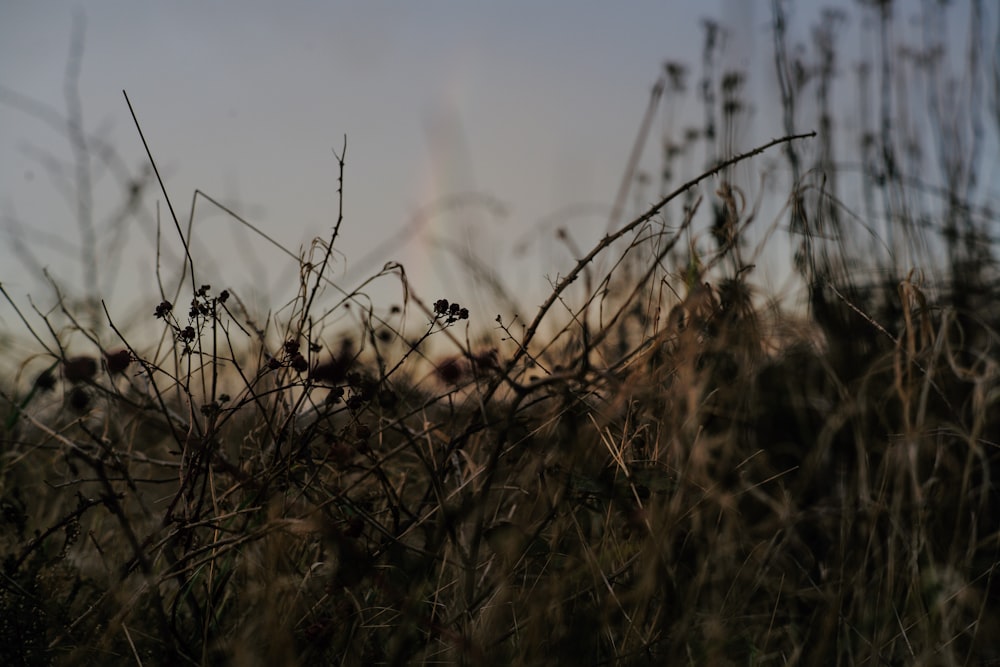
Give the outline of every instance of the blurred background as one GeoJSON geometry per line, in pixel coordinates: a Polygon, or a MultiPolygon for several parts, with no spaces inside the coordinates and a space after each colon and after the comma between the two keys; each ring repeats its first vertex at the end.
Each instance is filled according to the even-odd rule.
{"type": "MultiPolygon", "coordinates": [[[[891,41],[956,46],[945,68],[962,76],[973,22],[996,26],[996,7],[961,2],[946,13],[931,2],[860,3],[677,0],[670,2],[339,3],[201,2],[2,3],[0,16],[0,280],[12,298],[31,294],[43,309],[55,302],[45,272],[72,298],[102,297],[115,317],[150,316],[159,298],[157,264],[164,282],[175,286],[183,250],[121,90],[127,91],[182,227],[192,224],[191,250],[202,282],[232,289],[260,308],[278,309],[298,291],[298,262],[203,198],[191,209],[196,189],[229,208],[295,255],[308,254],[312,238],[329,239],[338,216],[338,161],[346,139],[343,214],[331,275],[344,290],[354,289],[392,260],[404,264],[410,287],[425,300],[459,299],[489,324],[502,309],[532,308],[605,232],[717,161],[788,133],[776,63],[776,10],[781,10],[786,74],[816,76],[799,68],[821,62],[824,35],[836,40],[838,88],[826,92],[846,138],[837,157],[858,176],[863,158],[849,154],[878,110],[878,100],[859,97],[860,64],[881,59],[879,11],[892,7],[891,41]]],[[[751,244],[770,237],[753,279],[773,292],[787,288],[795,249],[783,233],[793,170],[778,148],[728,174],[760,208],[751,244]]],[[[801,93],[793,128],[801,133],[821,128],[817,92],[801,93]]],[[[378,309],[402,300],[399,278],[387,276],[363,287],[378,309]]],[[[895,253],[874,220],[869,235],[858,242],[895,253]]],[[[857,211],[862,197],[843,177],[844,205],[857,211]]],[[[987,200],[996,195],[992,170],[977,181],[987,200]]],[[[898,98],[928,97],[916,82],[898,98]]],[[[0,327],[20,327],[4,304],[0,327]]],[[[980,150],[989,156],[996,134],[988,133],[980,150]]],[[[992,42],[977,45],[987,59],[996,55],[992,42]]],[[[679,203],[664,219],[679,222],[679,203]]],[[[892,110],[906,124],[906,105],[892,110]]],[[[711,196],[717,179],[701,191],[711,196]]]]}

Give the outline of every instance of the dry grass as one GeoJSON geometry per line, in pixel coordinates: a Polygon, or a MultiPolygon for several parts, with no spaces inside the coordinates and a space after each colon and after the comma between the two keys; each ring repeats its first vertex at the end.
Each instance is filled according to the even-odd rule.
{"type": "MultiPolygon", "coordinates": [[[[200,284],[189,253],[175,291],[148,307],[148,320],[162,331],[159,343],[138,350],[109,316],[101,326],[79,322],[67,298],[51,313],[18,312],[39,350],[2,393],[0,646],[3,664],[284,664],[1000,664],[1000,590],[994,576],[1000,550],[998,333],[1000,321],[991,244],[955,244],[944,277],[932,282],[878,268],[894,280],[866,281],[847,271],[849,251],[823,177],[796,176],[788,213],[802,245],[797,266],[809,293],[808,315],[788,313],[750,282],[755,270],[743,240],[757,213],[725,179],[712,198],[712,230],[698,233],[699,185],[779,144],[795,171],[812,135],[790,136],[716,164],[603,238],[566,273],[530,323],[496,320],[501,346],[484,350],[468,340],[491,319],[448,300],[425,301],[409,287],[403,267],[389,266],[408,294],[402,309],[366,308],[361,289],[342,293],[327,274],[339,227],[300,258],[299,296],[272,318],[247,311],[237,293],[200,284]],[[345,310],[354,318],[354,331],[327,324],[345,310]],[[681,203],[680,223],[666,225],[667,211],[681,203]],[[69,353],[69,341],[88,344],[91,354],[69,353]]],[[[677,83],[673,65],[661,84],[677,83]]]]}

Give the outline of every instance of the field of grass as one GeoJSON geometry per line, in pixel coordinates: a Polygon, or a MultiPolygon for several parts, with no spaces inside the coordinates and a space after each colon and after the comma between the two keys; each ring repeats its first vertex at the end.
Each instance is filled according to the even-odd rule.
{"type": "MultiPolygon", "coordinates": [[[[783,3],[775,3],[774,32],[786,136],[737,156],[725,148],[740,125],[740,73],[702,74],[705,125],[687,136],[710,155],[709,167],[686,182],[669,176],[683,154],[665,151],[661,193],[645,212],[610,226],[608,234],[562,271],[547,300],[525,317],[471,311],[450,294],[423,296],[407,284],[404,266],[385,267],[407,289],[404,304],[380,308],[336,285],[329,266],[340,225],[300,258],[299,296],[271,313],[252,312],[235,290],[199,282],[197,264],[188,258],[171,285],[157,273],[161,301],[148,304],[142,325],[160,338],[140,345],[92,299],[41,311],[3,291],[34,354],[13,361],[18,372],[0,384],[0,663],[7,665],[616,664],[1000,665],[1000,332],[994,209],[974,179],[983,161],[963,131],[989,122],[986,111],[956,99],[965,116],[933,126],[943,140],[924,146],[950,177],[941,188],[924,181],[905,127],[873,114],[871,131],[855,138],[863,154],[854,207],[839,199],[837,179],[851,176],[834,155],[839,131],[829,101],[837,15],[826,16],[803,76],[783,40],[783,3]],[[782,217],[754,248],[746,240],[762,196],[731,184],[734,173],[778,157],[790,179],[782,217]],[[800,309],[785,306],[755,283],[755,261],[783,235],[803,294],[800,309]],[[499,346],[481,346],[478,331],[492,327],[499,346]],[[819,105],[808,118],[797,104],[807,95],[819,105]],[[869,248],[873,228],[887,253],[869,248]]],[[[684,94],[684,67],[670,63],[653,92],[684,94]]],[[[919,66],[895,60],[885,71],[900,78],[919,66]]],[[[968,66],[984,81],[997,72],[978,60],[968,66]]],[[[897,93],[888,85],[874,88],[887,104],[897,93]]],[[[709,27],[704,61],[718,47],[709,27]]]]}

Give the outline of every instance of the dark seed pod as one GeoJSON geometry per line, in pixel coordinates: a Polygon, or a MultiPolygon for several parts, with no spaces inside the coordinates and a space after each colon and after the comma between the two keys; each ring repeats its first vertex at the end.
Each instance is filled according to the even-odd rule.
{"type": "Polygon", "coordinates": [[[73,383],[77,383],[92,379],[95,375],[97,371],[97,363],[95,359],[91,357],[81,356],[66,359],[63,364],[63,374],[66,380],[73,383]]]}
{"type": "Polygon", "coordinates": [[[69,395],[69,402],[70,406],[74,411],[81,412],[85,411],[89,405],[90,401],[90,397],[86,390],[82,387],[74,387],[69,395]]]}
{"type": "Polygon", "coordinates": [[[129,351],[123,349],[112,352],[105,353],[105,362],[109,373],[113,374],[124,373],[131,362],[131,356],[129,351]]]}

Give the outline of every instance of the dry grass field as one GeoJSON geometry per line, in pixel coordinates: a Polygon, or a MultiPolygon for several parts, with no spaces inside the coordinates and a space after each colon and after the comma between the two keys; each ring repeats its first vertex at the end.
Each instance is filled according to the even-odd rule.
{"type": "MultiPolygon", "coordinates": [[[[784,137],[737,156],[725,150],[740,117],[741,74],[705,72],[697,93],[686,93],[681,65],[666,66],[658,89],[699,96],[707,115],[684,148],[664,152],[663,192],[645,212],[620,222],[561,272],[545,302],[522,313],[477,312],[448,295],[419,295],[398,264],[382,269],[407,288],[405,303],[375,305],[336,284],[330,268],[340,226],[300,255],[298,297],[268,313],[253,312],[235,289],[200,283],[198,264],[186,259],[174,282],[150,272],[162,298],[146,305],[140,325],[159,337],[141,345],[95,302],[61,298],[46,312],[4,291],[33,355],[11,361],[17,371],[0,384],[0,660],[4,665],[645,664],[1000,665],[1000,376],[996,209],[975,176],[981,166],[971,127],[996,137],[995,100],[924,113],[933,135],[920,161],[908,148],[911,130],[894,121],[892,82],[876,87],[870,129],[856,138],[838,125],[830,98],[838,16],[828,16],[808,54],[789,56],[777,2],[774,30],[781,99],[767,102],[785,115],[784,137]],[[757,246],[746,241],[763,193],[743,191],[729,181],[736,168],[757,169],[766,157],[790,175],[782,216],[757,246]],[[803,299],[791,308],[754,279],[762,244],[785,243],[803,299]],[[712,157],[709,166],[686,181],[669,175],[695,145],[712,157]],[[852,173],[833,155],[850,140],[864,156],[852,173]],[[919,180],[929,163],[951,176],[940,186],[919,180]],[[857,191],[838,195],[837,180],[854,176],[857,191]],[[483,330],[492,332],[497,345],[479,344],[483,330]]],[[[872,64],[868,77],[915,75],[934,66],[901,60],[872,64]]],[[[998,77],[996,62],[970,61],[974,82],[998,77]]],[[[186,221],[164,219],[183,244],[186,221]]],[[[351,171],[344,144],[337,152],[341,176],[351,171]]]]}

